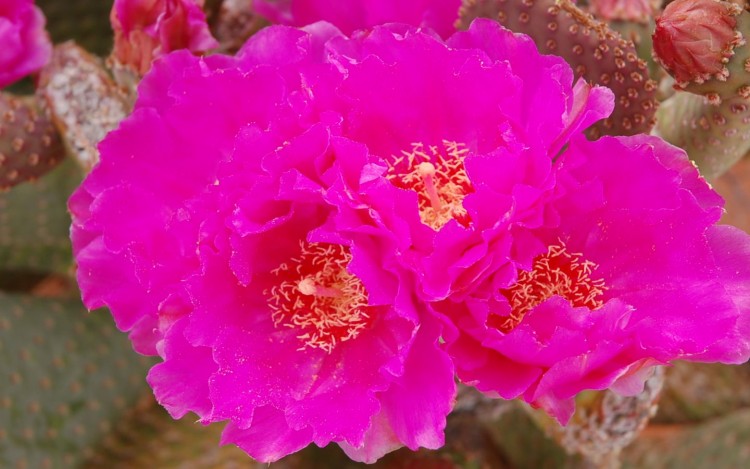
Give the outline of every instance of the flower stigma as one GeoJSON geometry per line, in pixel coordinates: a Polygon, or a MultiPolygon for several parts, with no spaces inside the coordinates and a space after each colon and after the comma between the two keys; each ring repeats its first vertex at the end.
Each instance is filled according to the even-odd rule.
{"type": "Polygon", "coordinates": [[[346,269],[352,257],[347,246],[333,244],[300,242],[300,254],[271,271],[276,279],[275,285],[264,292],[271,299],[272,319],[275,326],[296,329],[300,333],[295,337],[304,343],[299,349],[314,348],[321,349],[330,354],[338,344],[355,338],[371,324],[367,293],[361,281],[346,269]]]}
{"type": "Polygon", "coordinates": [[[511,313],[507,316],[492,315],[486,323],[504,333],[510,332],[521,322],[527,313],[551,297],[559,296],[567,300],[573,307],[586,307],[593,311],[603,305],[602,295],[607,288],[603,279],[594,279],[591,275],[599,267],[596,263],[583,259],[582,253],[569,253],[564,243],[559,240],[559,244],[549,245],[548,252],[535,258],[531,271],[521,271],[515,284],[499,291],[510,301],[511,313]]]}
{"type": "Polygon", "coordinates": [[[403,151],[401,156],[397,156],[390,162],[386,177],[397,187],[415,191],[418,195],[418,206],[422,222],[437,231],[453,218],[464,227],[470,226],[471,220],[462,203],[465,196],[474,191],[464,167],[464,159],[469,150],[464,144],[443,140],[441,145],[426,146],[422,143],[413,143],[410,151],[403,151]]]}

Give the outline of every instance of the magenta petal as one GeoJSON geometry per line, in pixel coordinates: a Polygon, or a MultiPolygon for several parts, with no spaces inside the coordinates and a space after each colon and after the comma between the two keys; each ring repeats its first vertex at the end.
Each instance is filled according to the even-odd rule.
{"type": "Polygon", "coordinates": [[[692,358],[698,361],[703,361],[739,364],[746,362],[750,353],[750,317],[743,313],[750,310],[750,235],[732,226],[715,226],[707,232],[708,240],[716,260],[718,281],[735,306],[734,319],[730,327],[716,343],[703,353],[692,358]]]}
{"type": "Polygon", "coordinates": [[[372,418],[370,429],[367,432],[362,443],[359,447],[355,447],[345,442],[338,443],[344,452],[353,460],[370,464],[375,462],[384,455],[403,446],[403,444],[395,434],[383,410],[372,418]]]}
{"type": "Polygon", "coordinates": [[[244,428],[232,422],[228,423],[222,434],[221,444],[235,444],[241,448],[257,461],[265,463],[272,463],[289,454],[296,452],[308,445],[311,439],[311,432],[309,428],[293,429],[287,423],[283,413],[271,406],[265,406],[256,409],[253,413],[251,427],[244,428]]]}
{"type": "Polygon", "coordinates": [[[423,324],[407,358],[403,376],[395,381],[388,390],[381,394],[380,398],[383,411],[386,416],[394,433],[401,442],[412,450],[416,450],[420,447],[436,449],[444,444],[444,431],[447,415],[453,407],[456,389],[453,379],[454,372],[451,360],[439,345],[437,336],[428,331],[429,324],[423,324]]]}
{"type": "Polygon", "coordinates": [[[206,347],[194,347],[185,340],[183,333],[187,321],[183,320],[172,326],[165,336],[163,355],[164,362],[156,365],[151,369],[148,375],[148,383],[153,389],[157,401],[164,406],[173,418],[179,419],[189,412],[195,412],[200,418],[204,418],[211,414],[212,405],[208,397],[208,381],[210,376],[217,371],[218,366],[213,359],[211,349],[206,347]]]}
{"type": "Polygon", "coordinates": [[[344,3],[328,0],[256,0],[253,4],[254,9],[272,22],[297,26],[302,26],[319,21],[328,21],[347,34],[359,29],[363,29],[386,23],[404,23],[416,26],[425,26],[436,30],[441,36],[446,37],[456,30],[454,25],[458,19],[460,0],[415,0],[408,2],[396,0],[354,0],[344,3]]]}

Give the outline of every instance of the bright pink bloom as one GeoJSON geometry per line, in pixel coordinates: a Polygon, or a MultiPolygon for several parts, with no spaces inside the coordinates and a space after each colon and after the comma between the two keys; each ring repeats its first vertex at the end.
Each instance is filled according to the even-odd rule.
{"type": "Polygon", "coordinates": [[[113,56],[120,64],[130,66],[136,71],[142,74],[149,70],[153,60],[172,51],[183,49],[198,53],[217,47],[218,43],[210,33],[202,7],[204,0],[115,0],[110,16],[110,20],[115,33],[115,40],[113,56]]]}
{"type": "Polygon", "coordinates": [[[416,273],[423,295],[454,329],[443,334],[461,379],[490,394],[509,398],[522,397],[565,422],[573,409],[572,397],[586,389],[613,388],[622,392],[638,392],[651,366],[679,359],[740,363],[750,356],[750,238],[737,229],[714,226],[721,212],[721,198],[708,187],[682,152],[653,137],[586,141],[580,130],[611,112],[612,95],[606,90],[573,83],[570,68],[558,58],[539,55],[529,39],[503,30],[492,22],[480,20],[445,41],[394,24],[328,42],[327,52],[346,77],[338,92],[344,104],[342,134],[365,145],[380,161],[370,166],[368,187],[356,198],[341,190],[339,222],[332,230],[342,232],[375,224],[397,240],[398,260],[416,273]]]}
{"type": "Polygon", "coordinates": [[[444,41],[431,30],[402,24],[381,25],[346,37],[326,22],[298,30],[277,25],[255,35],[234,57],[212,56],[200,60],[180,51],[158,62],[141,83],[135,113],[101,143],[101,161],[70,200],[79,283],[88,308],[107,306],[139,351],[162,357],[148,378],[159,401],[176,417],[194,411],[204,423],[229,420],[222,441],[236,443],[257,459],[270,462],[310,444],[338,443],[354,459],[370,462],[398,446],[437,448],[454,393],[451,355],[462,379],[493,395],[524,399],[565,421],[572,410],[572,396],[584,389],[636,390],[650,366],[678,358],[739,363],[748,357],[750,288],[750,242],[743,232],[714,225],[721,210],[719,197],[704,183],[682,153],[654,138],[584,140],[582,129],[611,112],[614,97],[607,89],[575,83],[569,65],[557,57],[540,55],[529,38],[502,29],[496,22],[481,19],[444,41]]]}
{"type": "Polygon", "coordinates": [[[8,85],[39,69],[46,64],[51,55],[52,47],[49,37],[45,29],[45,17],[39,8],[35,6],[33,0],[3,0],[0,4],[0,88],[8,85]]]}
{"type": "Polygon", "coordinates": [[[445,334],[460,378],[486,392],[506,398],[519,397],[546,410],[564,424],[574,411],[573,397],[583,390],[611,388],[625,394],[639,393],[651,367],[679,359],[710,362],[743,363],[750,355],[750,236],[734,227],[715,225],[721,214],[722,199],[702,180],[683,152],[654,137],[639,136],[627,138],[604,138],[595,142],[575,138],[555,162],[556,194],[549,202],[549,209],[558,213],[559,225],[534,230],[547,247],[528,265],[520,265],[514,281],[490,299],[471,299],[459,304],[448,300],[434,306],[453,320],[456,334],[445,334]]]}
{"type": "MultiPolygon", "coordinates": [[[[402,191],[410,210],[390,226],[402,241],[398,258],[405,260],[419,277],[425,300],[440,300],[482,290],[486,295],[507,283],[516,272],[509,259],[531,259],[543,244],[527,229],[556,223],[555,213],[545,209],[544,201],[554,187],[551,160],[559,153],[569,138],[610,113],[613,97],[607,88],[591,87],[581,80],[574,87],[572,69],[559,57],[540,55],[531,39],[500,28],[494,21],[478,20],[468,31],[456,33],[445,42],[429,34],[394,25],[355,35],[352,40],[334,39],[328,46],[331,59],[348,75],[339,93],[345,103],[343,134],[366,145],[372,154],[381,158],[385,178],[402,191]]],[[[385,211],[392,197],[380,195],[368,197],[368,203],[385,211]]]]}
{"type": "Polygon", "coordinates": [[[222,441],[236,443],[256,459],[272,462],[313,442],[321,446],[335,441],[356,460],[371,461],[400,446],[436,448],[442,445],[445,422],[455,392],[454,373],[447,354],[439,348],[440,323],[426,314],[426,304],[418,300],[413,275],[394,259],[393,239],[375,230],[331,230],[327,220],[338,212],[332,187],[356,196],[368,183],[361,175],[370,158],[366,146],[340,136],[341,117],[335,110],[335,89],[344,77],[333,65],[324,62],[323,43],[338,30],[319,24],[310,33],[281,26],[260,31],[242,50],[240,60],[219,56],[199,59],[180,51],[157,62],[141,84],[135,112],[100,144],[101,160],[69,202],[73,220],[72,236],[83,297],[89,309],[108,305],[119,327],[130,332],[135,348],[144,353],[160,355],[163,360],[147,376],[158,400],[175,418],[194,411],[204,423],[229,420],[222,441]]]}
{"type": "Polygon", "coordinates": [[[434,30],[444,38],[455,32],[455,24],[458,19],[461,0],[351,0],[347,1],[331,0],[254,0],[253,7],[256,12],[275,23],[297,26],[302,26],[319,21],[329,21],[346,34],[351,34],[354,30],[370,28],[380,24],[397,22],[418,26],[425,26],[434,30]]]}

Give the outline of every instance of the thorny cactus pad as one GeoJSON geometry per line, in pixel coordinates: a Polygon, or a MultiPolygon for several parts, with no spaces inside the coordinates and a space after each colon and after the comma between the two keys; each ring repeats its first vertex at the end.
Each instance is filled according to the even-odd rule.
{"type": "Polygon", "coordinates": [[[23,182],[33,180],[53,169],[64,158],[64,151],[60,138],[51,122],[49,112],[44,102],[29,99],[25,100],[0,92],[0,192],[23,182]]]}
{"type": "Polygon", "coordinates": [[[649,132],[655,123],[654,116],[657,108],[656,93],[656,82],[651,79],[645,62],[638,57],[634,44],[609,28],[606,23],[599,22],[581,10],[572,1],[540,0],[514,1],[492,0],[464,0],[458,25],[460,29],[465,28],[477,17],[489,18],[516,32],[530,35],[542,53],[560,55],[571,65],[577,77],[582,77],[592,83],[609,87],[614,91],[616,99],[614,112],[589,130],[591,137],[605,135],[630,135],[649,132]]]}

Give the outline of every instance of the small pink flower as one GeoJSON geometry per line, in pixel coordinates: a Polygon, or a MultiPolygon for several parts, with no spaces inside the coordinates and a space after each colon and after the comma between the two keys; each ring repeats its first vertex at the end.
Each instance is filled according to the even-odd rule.
{"type": "Polygon", "coordinates": [[[174,50],[186,49],[197,54],[216,47],[218,43],[212,36],[207,25],[205,15],[202,10],[203,0],[115,0],[109,19],[115,32],[115,42],[113,56],[120,64],[130,66],[136,71],[142,74],[149,70],[153,60],[174,50]]]}
{"type": "Polygon", "coordinates": [[[455,24],[458,18],[461,0],[415,0],[411,1],[393,0],[354,0],[348,1],[326,0],[255,0],[253,6],[256,12],[275,23],[297,26],[302,26],[319,21],[329,21],[347,35],[358,29],[367,29],[380,24],[397,22],[418,26],[425,26],[434,30],[444,38],[455,32],[455,24]]]}
{"type": "Polygon", "coordinates": [[[45,29],[45,17],[39,8],[35,6],[33,0],[4,0],[0,5],[0,88],[11,84],[29,74],[37,71],[46,64],[51,55],[52,47],[49,37],[45,29]]]}

